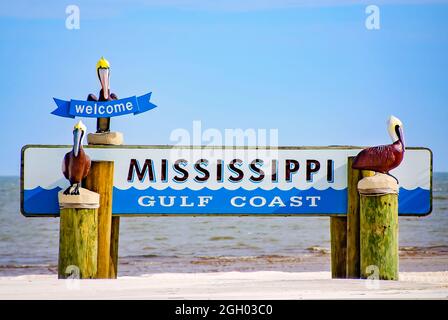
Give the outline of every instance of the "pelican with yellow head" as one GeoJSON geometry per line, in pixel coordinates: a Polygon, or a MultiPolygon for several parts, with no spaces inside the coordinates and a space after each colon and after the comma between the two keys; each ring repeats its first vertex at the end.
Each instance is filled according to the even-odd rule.
{"type": "MultiPolygon", "coordinates": [[[[110,93],[110,65],[108,61],[102,56],[98,62],[97,61],[96,67],[97,75],[101,85],[101,88],[98,99],[94,94],[89,94],[87,98],[88,101],[106,101],[117,100],[118,98],[114,93],[110,93]]],[[[110,118],[97,118],[97,133],[104,133],[110,131],[110,118]]]]}
{"type": "Polygon", "coordinates": [[[84,179],[88,174],[91,165],[91,161],[89,157],[85,152],[82,146],[83,137],[84,137],[87,130],[86,126],[80,121],[73,127],[73,147],[71,151],[66,154],[63,160],[62,166],[62,170],[65,177],[70,182],[70,186],[64,192],[65,195],[79,195],[79,189],[81,186],[82,179],[84,179]]]}

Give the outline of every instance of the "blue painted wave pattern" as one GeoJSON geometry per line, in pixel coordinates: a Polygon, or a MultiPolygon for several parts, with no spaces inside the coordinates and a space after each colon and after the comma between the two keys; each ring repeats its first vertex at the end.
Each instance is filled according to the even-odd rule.
{"type": "MultiPolygon", "coordinates": [[[[311,215],[316,214],[345,214],[347,205],[347,189],[337,190],[332,189],[318,190],[313,188],[306,190],[300,190],[296,189],[286,190],[275,189],[271,190],[251,190],[238,189],[233,191],[224,189],[212,190],[206,188],[199,190],[186,189],[182,190],[174,190],[170,188],[159,190],[150,188],[143,190],[132,188],[125,190],[114,188],[113,195],[113,214],[239,214],[307,214],[311,215]],[[266,205],[258,207],[250,206],[250,199],[255,196],[266,198],[266,205]],[[140,206],[138,199],[143,196],[151,196],[155,200],[152,206],[140,206]],[[245,206],[239,207],[232,206],[230,200],[236,196],[245,198],[245,206]],[[212,196],[213,198],[206,206],[198,207],[198,196],[212,196]],[[275,196],[279,196],[285,206],[269,205],[275,196]],[[301,197],[302,205],[294,207],[290,197],[301,197]],[[312,205],[312,199],[306,198],[320,196],[320,200],[315,200],[316,207],[312,205]],[[181,196],[189,198],[184,198],[184,205],[190,205],[194,202],[194,206],[181,206],[182,202],[181,196]],[[161,195],[163,198],[163,204],[173,204],[170,206],[163,206],[160,200],[161,195]],[[175,195],[175,199],[167,198],[175,195]]],[[[58,199],[57,194],[62,189],[58,187],[48,190],[38,187],[31,190],[24,190],[22,212],[25,216],[54,215],[59,215],[58,199]]],[[[399,213],[403,215],[425,215],[431,213],[431,191],[419,188],[412,190],[400,188],[399,197],[399,213]]],[[[151,199],[146,197],[142,204],[148,204],[151,199]]],[[[256,206],[261,203],[261,199],[257,198],[255,202],[256,206]]],[[[239,198],[237,204],[242,205],[243,199],[239,198]]]]}
{"type": "Polygon", "coordinates": [[[23,191],[23,202],[21,206],[23,215],[43,215],[48,214],[55,215],[59,214],[58,193],[62,188],[57,187],[53,189],[47,190],[39,187],[32,189],[23,191]]]}

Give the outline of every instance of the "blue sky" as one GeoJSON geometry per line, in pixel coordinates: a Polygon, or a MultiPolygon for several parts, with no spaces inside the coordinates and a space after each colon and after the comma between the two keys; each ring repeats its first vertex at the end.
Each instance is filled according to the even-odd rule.
{"type": "MultiPolygon", "coordinates": [[[[83,99],[90,93],[98,94],[99,84],[95,69],[96,61],[103,55],[111,62],[111,89],[121,98],[153,91],[152,99],[158,108],[138,116],[125,116],[112,119],[112,129],[124,132],[126,144],[170,144],[170,133],[177,128],[191,129],[193,120],[201,120],[203,128],[252,128],[279,129],[279,145],[373,145],[389,143],[385,122],[391,113],[404,121],[407,146],[424,146],[434,150],[434,171],[448,171],[448,80],[448,5],[446,1],[359,1],[229,1],[216,3],[208,1],[100,1],[90,4],[86,1],[49,1],[40,5],[30,1],[1,2],[0,7],[0,60],[1,120],[2,124],[0,168],[0,175],[18,175],[20,167],[20,148],[26,144],[71,144],[71,130],[75,120],[56,117],[49,113],[55,108],[52,98],[83,99]],[[377,4],[381,11],[381,30],[367,30],[364,25],[367,16],[364,11],[367,4],[377,4]],[[78,5],[81,12],[80,30],[65,29],[65,8],[69,3],[78,5]]],[[[88,119],[84,122],[93,132],[96,122],[88,119]]]]}

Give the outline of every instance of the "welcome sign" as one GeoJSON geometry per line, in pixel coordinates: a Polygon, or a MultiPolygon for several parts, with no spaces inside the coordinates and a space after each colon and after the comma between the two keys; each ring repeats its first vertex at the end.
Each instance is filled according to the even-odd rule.
{"type": "MultiPolygon", "coordinates": [[[[253,214],[268,215],[345,215],[347,208],[347,158],[358,154],[360,147],[294,147],[260,148],[144,146],[85,146],[86,151],[93,160],[108,160],[114,162],[113,215],[169,215],[176,214],[199,215],[249,215],[253,214]]],[[[69,185],[60,170],[61,162],[66,152],[70,150],[71,146],[29,145],[22,149],[22,160],[21,211],[26,216],[55,216],[59,214],[57,193],[69,185]]],[[[432,152],[427,148],[407,148],[404,160],[400,166],[391,172],[400,181],[399,200],[399,215],[426,215],[432,211],[432,152]]]]}
{"type": "Polygon", "coordinates": [[[138,97],[134,96],[118,100],[104,101],[91,101],[75,100],[65,101],[60,99],[54,98],[55,103],[57,104],[57,108],[51,113],[58,116],[71,118],[80,117],[89,117],[93,118],[104,117],[113,117],[132,113],[135,115],[155,108],[157,106],[150,102],[151,93],[149,93],[138,97]]]}

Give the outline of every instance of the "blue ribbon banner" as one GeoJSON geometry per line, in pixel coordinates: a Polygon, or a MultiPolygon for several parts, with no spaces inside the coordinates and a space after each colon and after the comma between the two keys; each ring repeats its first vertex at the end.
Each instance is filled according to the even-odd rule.
{"type": "Polygon", "coordinates": [[[66,101],[55,98],[53,99],[57,105],[57,109],[56,109],[50,113],[58,116],[71,118],[80,117],[105,118],[124,115],[132,113],[135,115],[142,113],[157,107],[157,106],[150,102],[151,93],[149,93],[138,97],[134,96],[118,100],[104,101],[90,101],[74,100],[66,101]]]}

